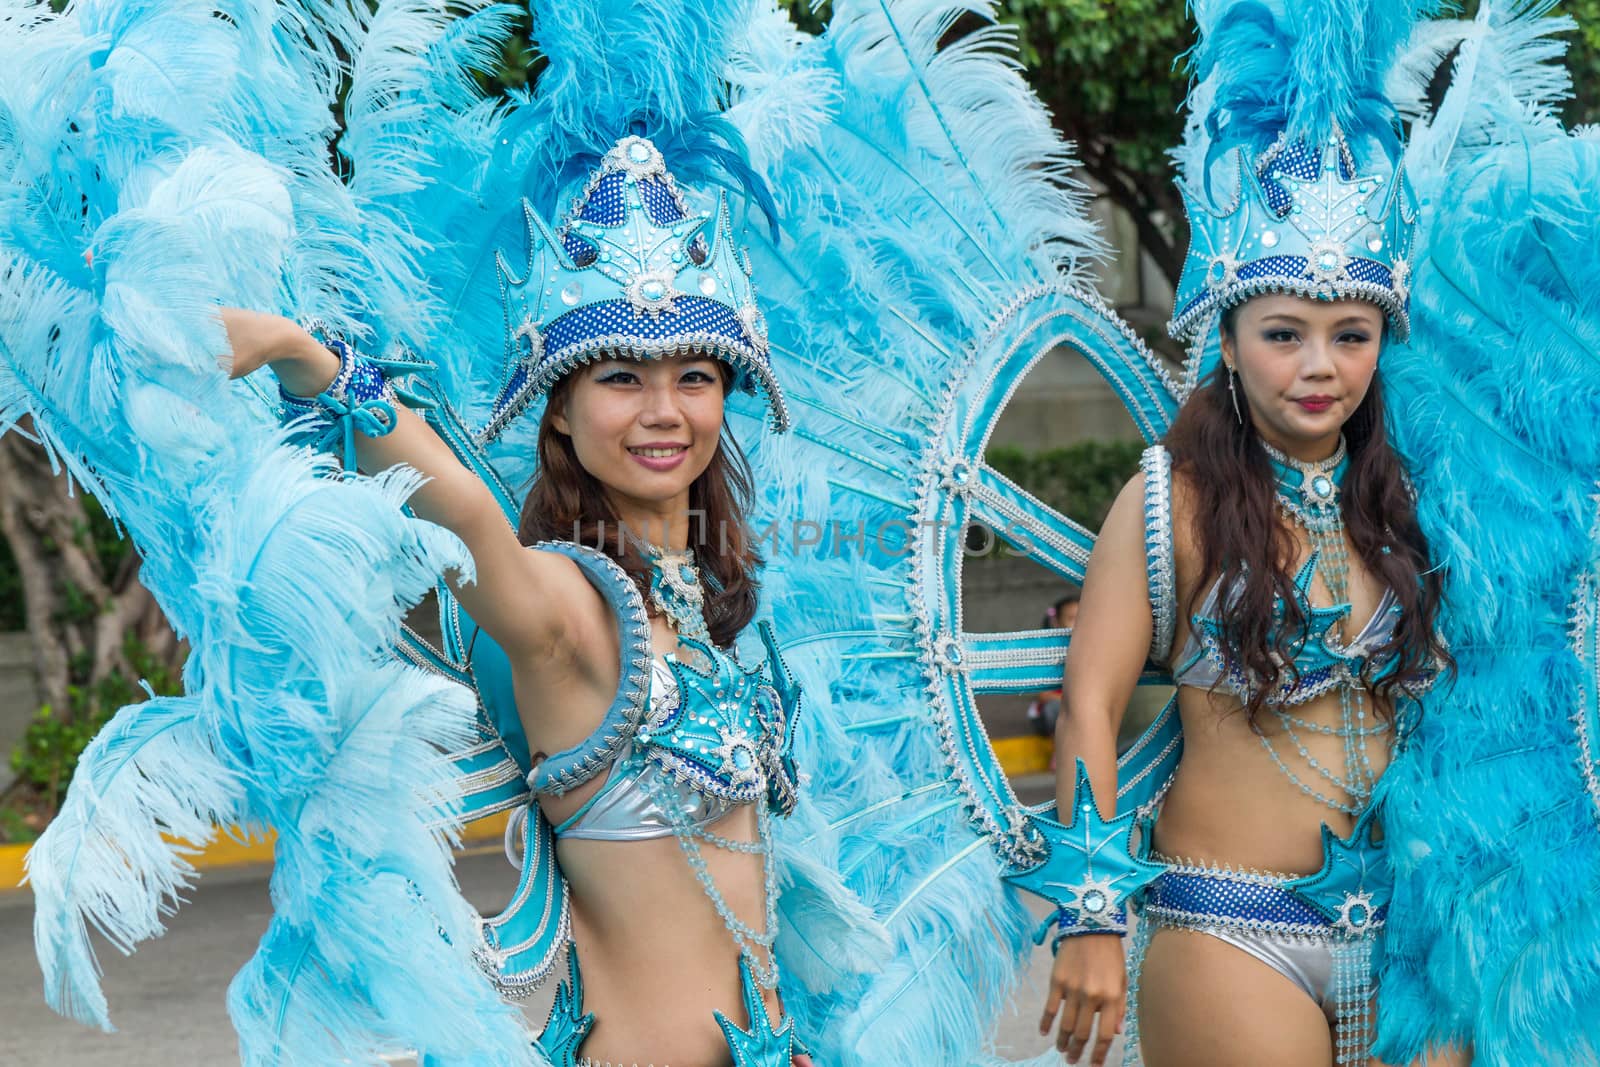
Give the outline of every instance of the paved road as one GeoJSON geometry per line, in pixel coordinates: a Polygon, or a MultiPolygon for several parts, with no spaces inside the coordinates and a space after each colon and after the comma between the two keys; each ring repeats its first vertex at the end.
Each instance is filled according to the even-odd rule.
{"type": "MultiPolygon", "coordinates": [[[[136,958],[126,959],[107,947],[101,954],[106,990],[119,1034],[105,1035],[54,1015],[44,1005],[31,940],[32,907],[29,893],[0,893],[0,1064],[4,1067],[178,1067],[237,1064],[237,1049],[223,1003],[228,982],[250,955],[268,922],[267,871],[259,867],[208,872],[190,902],[170,921],[168,935],[141,947],[136,958]]],[[[463,856],[457,867],[467,895],[487,908],[502,904],[511,886],[509,869],[495,848],[463,856]]],[[[1041,997],[1026,985],[996,1033],[997,1049],[1016,1059],[1037,1054],[1048,1047],[1032,1028],[1041,997]]],[[[1035,956],[1034,973],[1043,976],[1048,953],[1035,956]]],[[[542,1009],[536,1001],[527,1008],[542,1020],[542,1009]]]]}

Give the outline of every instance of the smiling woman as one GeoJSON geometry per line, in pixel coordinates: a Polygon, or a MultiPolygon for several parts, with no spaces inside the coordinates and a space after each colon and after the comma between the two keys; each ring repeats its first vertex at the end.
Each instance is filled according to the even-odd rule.
{"type": "Polygon", "coordinates": [[[557,1067],[603,1062],[714,1064],[767,1067],[806,1063],[778,993],[775,866],[769,824],[796,803],[796,772],[789,755],[797,696],[767,634],[770,677],[737,661],[731,646],[755,613],[757,560],[744,526],[751,488],[748,465],[725,429],[725,394],[737,383],[766,391],[777,426],[786,422],[760,322],[723,207],[716,218],[691,214],[654,143],[628,136],[606,153],[557,237],[527,209],[527,270],[517,279],[501,267],[517,344],[527,346],[515,406],[548,392],[538,438],[539,469],[514,536],[492,490],[384,378],[387,367],[277,317],[225,311],[236,377],[269,363],[281,382],[287,414],[321,441],[350,443],[367,471],[406,464],[428,479],[409,500],[415,513],[454,530],[471,552],[475,576],[455,575],[446,612],[464,670],[477,686],[493,740],[479,749],[506,755],[528,788],[499,806],[515,808],[508,852],[522,874],[507,909],[483,922],[476,958],[503,992],[520,995],[543,979],[566,947],[569,973],[539,1044],[557,1067]],[[677,292],[674,277],[700,295],[677,292]]]}

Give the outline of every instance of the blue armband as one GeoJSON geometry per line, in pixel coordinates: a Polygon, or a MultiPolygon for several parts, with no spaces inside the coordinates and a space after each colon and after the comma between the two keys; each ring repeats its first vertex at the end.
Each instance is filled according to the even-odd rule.
{"type": "Polygon", "coordinates": [[[397,389],[389,382],[387,372],[398,370],[415,371],[431,369],[429,364],[399,360],[382,360],[359,355],[342,339],[323,340],[324,345],[340,359],[340,369],[329,386],[315,397],[302,397],[279,388],[283,424],[294,426],[305,441],[320,450],[340,452],[346,472],[356,470],[355,432],[374,438],[388,435],[396,425],[396,404],[402,401],[411,406],[431,406],[420,398],[397,389]]]}
{"type": "Polygon", "coordinates": [[[1078,915],[1065,909],[1060,909],[1045,922],[1037,932],[1034,939],[1036,944],[1042,944],[1054,929],[1054,935],[1050,943],[1052,955],[1056,954],[1062,941],[1071,937],[1094,934],[1114,934],[1125,937],[1128,932],[1128,915],[1126,909],[1121,908],[1111,910],[1105,921],[1098,925],[1094,925],[1080,921],[1078,915]]]}
{"type": "Polygon", "coordinates": [[[1165,871],[1163,864],[1150,862],[1132,853],[1132,834],[1137,818],[1133,811],[1108,821],[1101,818],[1085,766],[1079,759],[1071,823],[1064,824],[1041,814],[1029,815],[1030,830],[1043,857],[1027,868],[1013,867],[1004,874],[1007,881],[1050,902],[1056,909],[1034,938],[1040,945],[1054,928],[1053,951],[1065,937],[1096,933],[1127,933],[1127,900],[1165,871]]]}

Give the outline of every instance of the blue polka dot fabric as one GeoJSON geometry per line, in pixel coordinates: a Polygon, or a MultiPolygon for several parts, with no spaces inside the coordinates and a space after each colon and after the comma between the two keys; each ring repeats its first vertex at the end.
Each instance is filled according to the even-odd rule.
{"type": "Polygon", "coordinates": [[[1269,256],[1247,263],[1238,270],[1238,277],[1242,280],[1250,280],[1273,277],[1307,277],[1307,262],[1304,257],[1292,256],[1269,256]]]}
{"type": "MultiPolygon", "coordinates": [[[[1281,176],[1304,182],[1314,181],[1323,175],[1321,146],[1313,148],[1301,141],[1287,146],[1259,172],[1260,183],[1269,205],[1280,217],[1287,215],[1293,207],[1292,195],[1277,178],[1281,176]]],[[[1348,155],[1342,151],[1337,154],[1337,164],[1341,177],[1347,180],[1354,180],[1354,174],[1348,155]]]]}
{"type": "Polygon", "coordinates": [[[1210,921],[1267,928],[1291,926],[1309,928],[1325,928],[1331,926],[1318,911],[1282,885],[1263,880],[1230,877],[1224,872],[1201,873],[1188,870],[1171,870],[1160,876],[1147,890],[1146,907],[1162,921],[1188,921],[1200,925],[1210,921]]]}
{"type": "Polygon", "coordinates": [[[564,249],[576,265],[581,267],[592,264],[598,257],[598,248],[586,239],[572,232],[562,232],[561,239],[564,249]]]}
{"type": "Polygon", "coordinates": [[[1393,286],[1393,275],[1389,268],[1381,263],[1365,258],[1358,258],[1350,261],[1346,267],[1346,274],[1356,281],[1388,287],[1393,286]]]}
{"type": "Polygon", "coordinates": [[[743,347],[750,346],[743,325],[730,307],[714,301],[695,296],[682,296],[675,300],[675,311],[654,316],[640,312],[627,301],[607,301],[572,310],[550,323],[545,332],[546,364],[558,364],[597,339],[625,339],[659,340],[681,336],[709,335],[743,347]]]}
{"type": "Polygon", "coordinates": [[[683,220],[686,216],[676,197],[663,181],[655,178],[646,178],[637,183],[643,204],[649,217],[656,225],[665,226],[683,220]]]}
{"type": "Polygon", "coordinates": [[[621,225],[626,216],[624,190],[626,176],[618,171],[603,176],[589,194],[578,213],[578,217],[585,221],[607,226],[621,225]]]}

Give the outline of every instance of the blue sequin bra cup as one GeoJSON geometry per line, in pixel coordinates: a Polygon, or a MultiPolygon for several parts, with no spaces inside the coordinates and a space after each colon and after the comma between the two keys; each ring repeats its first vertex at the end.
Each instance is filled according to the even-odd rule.
{"type": "MultiPolygon", "coordinates": [[[[697,831],[706,831],[738,807],[735,802],[697,790],[686,780],[681,782],[649,756],[649,747],[632,740],[623,746],[602,787],[576,812],[552,829],[557,839],[634,841],[673,836],[680,821],[687,820],[697,831]]],[[[654,659],[652,667],[648,720],[654,724],[669,719],[680,697],[677,683],[666,660],[654,659]]]]}
{"type": "MultiPolygon", "coordinates": [[[[1354,640],[1341,644],[1335,628],[1350,611],[1348,604],[1328,609],[1314,608],[1304,594],[1320,560],[1314,555],[1304,566],[1295,586],[1302,593],[1300,606],[1303,617],[1312,620],[1307,633],[1292,643],[1294,676],[1282,678],[1267,699],[1275,706],[1303,704],[1345,685],[1359,684],[1364,663],[1374,659],[1374,681],[1383,679],[1393,672],[1394,657],[1384,655],[1398,624],[1402,608],[1392,590],[1386,589],[1375,611],[1354,640]]],[[[1224,691],[1245,700],[1251,694],[1252,684],[1236,666],[1229,665],[1223,649],[1219,620],[1223,581],[1219,577],[1191,621],[1190,631],[1173,662],[1172,679],[1175,686],[1224,691]]]]}

